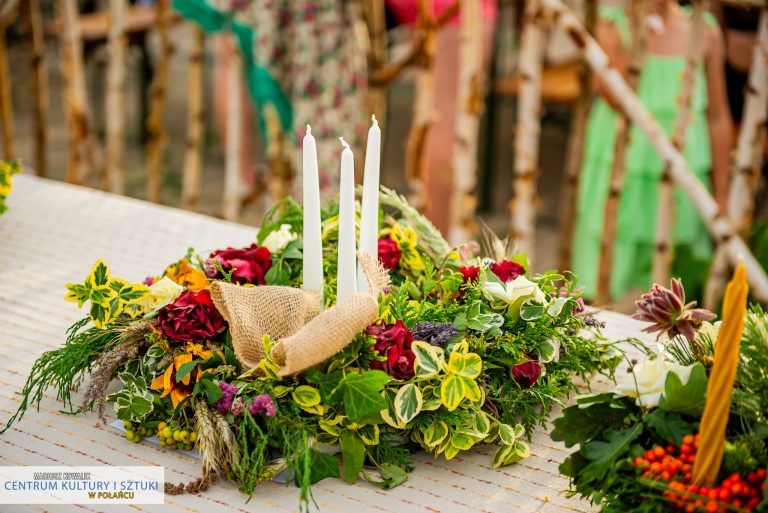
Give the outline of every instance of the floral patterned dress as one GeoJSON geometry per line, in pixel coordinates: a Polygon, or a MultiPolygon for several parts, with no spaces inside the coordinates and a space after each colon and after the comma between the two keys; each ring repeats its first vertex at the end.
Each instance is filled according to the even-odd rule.
{"type": "MultiPolygon", "coordinates": [[[[342,135],[352,147],[359,163],[364,153],[363,140],[368,127],[370,116],[364,109],[366,85],[366,56],[356,32],[362,22],[361,13],[351,3],[340,0],[261,0],[249,4],[236,15],[236,20],[255,28],[254,51],[257,62],[268,69],[285,91],[293,110],[290,157],[297,175],[301,172],[301,142],[309,123],[317,142],[321,189],[326,196],[334,194],[338,189],[341,147],[338,138],[342,135]]],[[[293,191],[300,197],[302,180],[296,178],[293,191]]],[[[362,169],[357,169],[358,178],[362,175],[362,169]]]]}

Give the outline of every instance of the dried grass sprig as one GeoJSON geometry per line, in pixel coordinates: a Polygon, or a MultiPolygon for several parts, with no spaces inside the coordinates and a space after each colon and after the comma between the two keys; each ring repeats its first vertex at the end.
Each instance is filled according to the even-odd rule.
{"type": "Polygon", "coordinates": [[[194,404],[196,424],[203,471],[204,476],[215,474],[226,477],[232,472],[238,472],[240,463],[240,453],[234,434],[226,420],[221,414],[211,409],[204,399],[197,399],[194,404]]]}
{"type": "Polygon", "coordinates": [[[152,321],[138,321],[127,325],[119,332],[116,345],[111,349],[101,354],[94,363],[97,368],[91,375],[91,379],[85,393],[80,406],[80,411],[87,411],[95,408],[98,416],[102,423],[106,425],[107,421],[105,414],[106,397],[108,387],[115,373],[120,366],[138,356],[140,351],[147,343],[147,336],[152,330],[152,321]]]}
{"type": "Polygon", "coordinates": [[[436,261],[440,261],[451,252],[452,248],[444,238],[438,229],[424,216],[409,204],[406,198],[395,191],[384,186],[380,186],[380,201],[381,205],[396,209],[419,235],[419,244],[424,247],[431,258],[436,261]]]}

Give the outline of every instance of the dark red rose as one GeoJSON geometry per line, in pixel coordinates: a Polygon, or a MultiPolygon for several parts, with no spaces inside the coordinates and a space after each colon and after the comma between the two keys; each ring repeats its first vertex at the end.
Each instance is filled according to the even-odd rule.
{"type": "Polygon", "coordinates": [[[480,267],[462,267],[458,270],[463,276],[463,283],[465,284],[469,282],[477,282],[479,274],[480,267]]]}
{"type": "Polygon", "coordinates": [[[402,321],[398,320],[395,324],[387,324],[383,322],[378,325],[373,325],[368,327],[366,334],[375,336],[376,342],[373,348],[381,356],[387,357],[385,361],[373,360],[369,368],[383,370],[395,378],[403,380],[408,379],[414,376],[414,365],[415,355],[411,350],[411,345],[413,338],[410,330],[403,325],[402,321]]]}
{"type": "Polygon", "coordinates": [[[507,260],[505,260],[500,262],[491,264],[490,269],[501,281],[505,283],[513,280],[520,276],[525,274],[525,270],[523,266],[517,263],[507,260]]]}
{"type": "Polygon", "coordinates": [[[197,293],[187,289],[172,303],[162,308],[158,316],[158,325],[163,334],[169,339],[176,342],[199,341],[209,340],[225,330],[225,321],[214,305],[208,290],[203,290],[197,293]]]}
{"type": "MultiPolygon", "coordinates": [[[[257,246],[255,243],[248,247],[241,249],[228,248],[224,250],[220,250],[216,251],[210,255],[211,259],[219,260],[223,269],[227,272],[235,269],[232,275],[232,281],[236,283],[243,284],[247,283],[257,285],[261,285],[265,284],[264,276],[271,266],[271,253],[267,248],[257,246]]],[[[217,274],[216,278],[222,278],[221,273],[217,274]]]]}
{"type": "Polygon", "coordinates": [[[511,372],[512,376],[519,385],[523,388],[529,388],[535,384],[541,375],[541,364],[536,360],[529,360],[529,361],[517,364],[512,367],[511,372]]]}
{"type": "Polygon", "coordinates": [[[402,254],[396,243],[391,238],[387,237],[378,239],[378,257],[380,262],[385,269],[390,270],[396,269],[399,264],[402,254]]]}

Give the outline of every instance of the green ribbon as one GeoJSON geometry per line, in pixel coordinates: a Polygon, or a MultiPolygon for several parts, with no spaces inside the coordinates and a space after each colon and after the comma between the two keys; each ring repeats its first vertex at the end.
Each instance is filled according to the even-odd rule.
{"type": "Polygon", "coordinates": [[[221,12],[210,5],[204,0],[172,0],[172,5],[183,17],[197,23],[207,33],[213,33],[229,31],[235,36],[242,52],[244,74],[246,78],[249,92],[257,107],[259,128],[265,140],[267,133],[264,117],[264,105],[269,104],[273,105],[278,114],[283,130],[290,133],[292,125],[293,112],[292,107],[286,94],[278,82],[268,70],[257,63],[254,51],[255,32],[253,28],[235,21],[232,12],[221,12]]]}

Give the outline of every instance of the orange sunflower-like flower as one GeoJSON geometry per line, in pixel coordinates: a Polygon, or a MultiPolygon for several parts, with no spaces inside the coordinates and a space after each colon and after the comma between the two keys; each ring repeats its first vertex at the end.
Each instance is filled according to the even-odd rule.
{"type": "Polygon", "coordinates": [[[176,283],[189,289],[197,292],[210,289],[210,281],[203,271],[194,267],[190,264],[189,260],[185,258],[176,263],[169,266],[165,271],[164,275],[168,277],[176,283]]]}
{"type": "MultiPolygon", "coordinates": [[[[198,365],[193,371],[186,374],[181,380],[177,382],[176,373],[180,370],[182,366],[192,361],[194,357],[198,357],[203,361],[209,359],[215,352],[211,349],[205,349],[202,344],[194,344],[190,343],[185,346],[183,353],[174,356],[172,363],[168,366],[164,373],[157,376],[150,385],[150,389],[160,391],[162,391],[161,397],[165,397],[170,394],[172,404],[174,408],[191,394],[195,383],[201,379],[203,373],[198,365]],[[195,380],[193,384],[192,380],[192,374],[195,373],[195,380]]],[[[217,351],[218,354],[223,358],[220,351],[217,351]]]]}

